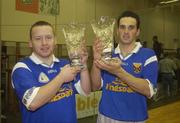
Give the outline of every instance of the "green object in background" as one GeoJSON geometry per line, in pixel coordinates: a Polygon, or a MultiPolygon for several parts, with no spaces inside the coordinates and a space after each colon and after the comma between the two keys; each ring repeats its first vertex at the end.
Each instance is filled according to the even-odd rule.
{"type": "Polygon", "coordinates": [[[39,13],[42,14],[43,14],[58,15],[59,13],[59,0],[40,0],[39,13]]]}
{"type": "Polygon", "coordinates": [[[32,4],[32,0],[22,0],[22,3],[25,4],[32,4]]]}

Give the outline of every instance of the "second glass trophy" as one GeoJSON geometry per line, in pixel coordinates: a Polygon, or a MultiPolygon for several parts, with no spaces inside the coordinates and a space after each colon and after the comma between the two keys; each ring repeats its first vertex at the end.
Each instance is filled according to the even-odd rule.
{"type": "Polygon", "coordinates": [[[103,59],[107,60],[111,60],[111,57],[114,46],[113,37],[114,35],[113,34],[115,22],[115,19],[111,18],[107,16],[102,16],[98,22],[94,21],[91,22],[91,25],[96,36],[97,37],[101,40],[99,41],[102,41],[103,46],[103,50],[101,55],[103,59]]]}

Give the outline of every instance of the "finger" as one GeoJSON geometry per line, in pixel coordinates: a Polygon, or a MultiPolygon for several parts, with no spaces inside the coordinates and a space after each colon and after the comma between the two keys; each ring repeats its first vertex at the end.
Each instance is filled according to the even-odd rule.
{"type": "Polygon", "coordinates": [[[97,64],[100,68],[104,68],[105,66],[105,64],[101,61],[103,60],[99,60],[96,62],[97,64]]]}
{"type": "Polygon", "coordinates": [[[70,71],[71,69],[71,74],[74,74],[74,77],[77,73],[77,72],[75,68],[76,67],[71,67],[70,71]]]}
{"type": "Polygon", "coordinates": [[[63,67],[66,68],[70,67],[70,64],[68,64],[63,67]]]}
{"type": "Polygon", "coordinates": [[[110,65],[111,64],[111,60],[107,60],[103,58],[102,57],[101,62],[106,65],[110,65]]]}
{"type": "Polygon", "coordinates": [[[84,54],[84,56],[88,56],[88,52],[84,52],[83,56],[84,54]]]}
{"type": "Polygon", "coordinates": [[[112,57],[114,58],[111,58],[111,61],[115,62],[119,62],[120,60],[120,59],[116,57],[112,57]]]}
{"type": "Polygon", "coordinates": [[[62,70],[67,68],[71,66],[68,64],[63,67],[59,69],[62,71],[62,70]]]}
{"type": "Polygon", "coordinates": [[[74,66],[73,69],[75,72],[78,71],[82,70],[81,69],[81,67],[79,66],[74,66]]]}

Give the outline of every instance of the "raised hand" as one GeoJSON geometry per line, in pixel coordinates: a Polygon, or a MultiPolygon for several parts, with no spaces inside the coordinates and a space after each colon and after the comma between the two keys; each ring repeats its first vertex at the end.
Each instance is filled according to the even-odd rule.
{"type": "Polygon", "coordinates": [[[70,65],[65,65],[62,69],[61,67],[61,71],[60,74],[61,78],[63,81],[64,82],[69,82],[73,80],[76,76],[79,71],[80,73],[81,68],[78,66],[71,67],[70,65]]]}
{"type": "Polygon", "coordinates": [[[101,54],[103,50],[103,46],[101,41],[97,38],[94,42],[93,45],[93,53],[94,61],[102,59],[101,58],[101,54]]]}
{"type": "Polygon", "coordinates": [[[111,73],[115,75],[117,74],[115,73],[119,73],[118,72],[121,68],[122,61],[118,58],[112,58],[112,59],[107,61],[103,59],[96,61],[95,63],[98,67],[111,73]]]}

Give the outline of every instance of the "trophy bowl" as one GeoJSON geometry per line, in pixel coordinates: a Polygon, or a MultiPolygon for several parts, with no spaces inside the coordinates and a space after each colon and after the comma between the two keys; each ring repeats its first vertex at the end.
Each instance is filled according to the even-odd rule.
{"type": "Polygon", "coordinates": [[[78,66],[83,67],[82,63],[81,62],[81,50],[82,46],[84,43],[85,42],[84,37],[85,33],[85,29],[84,25],[80,24],[70,24],[65,26],[64,25],[63,32],[68,52],[68,55],[70,59],[71,65],[72,66],[78,66]]]}
{"type": "Polygon", "coordinates": [[[101,40],[99,41],[102,41],[103,46],[103,50],[101,55],[103,59],[108,60],[110,60],[112,56],[112,52],[114,47],[113,38],[114,35],[113,34],[115,22],[115,19],[111,18],[107,16],[102,16],[98,22],[97,21],[93,21],[92,20],[91,25],[96,36],[97,37],[101,40]]]}

